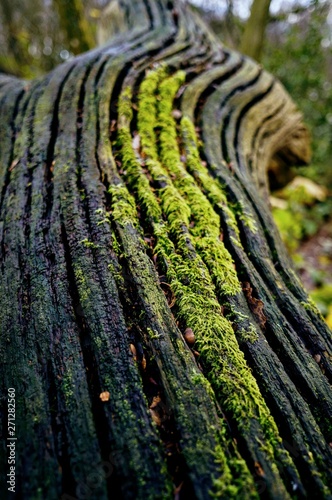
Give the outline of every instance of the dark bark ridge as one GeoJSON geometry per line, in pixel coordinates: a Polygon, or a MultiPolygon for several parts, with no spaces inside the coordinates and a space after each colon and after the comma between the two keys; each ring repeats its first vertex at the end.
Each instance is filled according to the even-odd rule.
{"type": "MultiPolygon", "coordinates": [[[[296,164],[308,162],[307,133],[296,108],[280,84],[253,62],[223,48],[203,24],[182,5],[167,1],[117,2],[123,13],[117,35],[105,46],[71,60],[43,78],[30,83],[0,76],[0,102],[2,117],[0,126],[1,356],[2,431],[5,436],[7,426],[6,401],[8,387],[16,388],[17,462],[17,498],[173,498],[257,498],[330,498],[331,475],[332,405],[331,334],[298,280],[278,235],[267,206],[267,170],[270,160],[296,164]],[[195,344],[183,339],[193,331],[195,344]]],[[[7,452],[3,441],[3,460],[7,452]]]]}

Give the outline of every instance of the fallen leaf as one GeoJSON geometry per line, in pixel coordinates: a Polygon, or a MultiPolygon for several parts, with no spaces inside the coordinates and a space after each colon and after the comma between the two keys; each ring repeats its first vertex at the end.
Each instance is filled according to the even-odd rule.
{"type": "Polygon", "coordinates": [[[132,344],[130,344],[130,350],[133,356],[134,361],[137,361],[137,352],[135,346],[132,344]]]}
{"type": "Polygon", "coordinates": [[[263,469],[260,463],[256,461],[254,464],[255,471],[257,475],[262,477],[265,476],[264,470],[263,469]]]}
{"type": "Polygon", "coordinates": [[[101,395],[99,396],[102,402],[106,402],[109,401],[110,397],[110,393],[107,391],[105,391],[99,394],[101,395]]]}
{"type": "Polygon", "coordinates": [[[149,408],[152,409],[156,407],[161,401],[161,400],[160,396],[155,396],[155,398],[154,396],[151,404],[149,408]]]}

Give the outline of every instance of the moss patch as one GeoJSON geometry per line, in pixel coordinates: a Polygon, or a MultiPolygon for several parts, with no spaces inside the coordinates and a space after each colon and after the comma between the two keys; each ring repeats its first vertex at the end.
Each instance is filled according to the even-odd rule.
{"type": "MultiPolygon", "coordinates": [[[[120,105],[119,134],[118,140],[126,178],[152,227],[156,240],[155,251],[176,299],[175,305],[177,318],[195,333],[197,346],[208,378],[224,408],[236,423],[241,434],[246,435],[252,430],[258,431],[259,449],[264,449],[274,474],[278,476],[275,458],[282,459],[283,465],[292,463],[289,455],[281,450],[281,442],[277,428],[239,346],[230,321],[222,315],[217,296],[233,296],[242,291],[231,257],[220,238],[221,231],[219,215],[213,209],[219,207],[232,231],[232,236],[240,246],[239,233],[234,213],[228,205],[226,197],[219,184],[210,175],[200,160],[193,124],[185,116],[181,122],[182,136],[186,153],[186,163],[181,160],[176,122],[172,116],[173,100],[177,91],[184,81],[184,74],[180,72],[170,78],[164,66],[148,73],[139,90],[137,119],[140,147],[134,150],[129,127],[132,110],[128,108],[129,90],[126,90],[120,105]]],[[[225,456],[223,442],[215,451],[217,461],[222,464],[220,480],[216,479],[216,486],[221,496],[239,497],[243,484],[252,484],[243,460],[235,458],[236,463],[225,456]],[[240,468],[242,486],[235,484],[231,475],[236,467],[240,468]]],[[[138,226],[138,216],[134,200],[125,188],[114,185],[111,189],[114,202],[112,217],[123,224],[130,223],[138,226]]],[[[250,337],[253,341],[254,331],[250,331],[250,337]]]]}

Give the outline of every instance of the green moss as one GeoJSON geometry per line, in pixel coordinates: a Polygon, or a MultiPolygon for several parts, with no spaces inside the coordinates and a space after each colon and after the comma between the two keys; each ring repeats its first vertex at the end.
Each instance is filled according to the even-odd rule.
{"type": "Polygon", "coordinates": [[[159,191],[160,197],[161,195],[161,200],[163,211],[166,216],[169,226],[170,230],[174,232],[178,231],[187,226],[188,228],[191,214],[190,209],[186,203],[178,192],[171,183],[170,185],[169,185],[159,191]]]}
{"type": "Polygon", "coordinates": [[[167,170],[175,187],[189,206],[192,216],[192,222],[189,227],[189,231],[194,237],[194,245],[196,250],[201,256],[203,260],[208,267],[212,277],[221,295],[235,295],[241,291],[241,287],[234,269],[232,258],[219,237],[221,233],[220,220],[208,199],[202,191],[192,175],[186,171],[185,167],[181,160],[176,126],[176,122],[172,115],[173,102],[180,87],[185,82],[185,72],[177,72],[174,76],[167,78],[160,83],[159,90],[160,100],[157,101],[158,115],[158,121],[160,129],[160,152],[162,164],[167,170]]]}
{"type": "Polygon", "coordinates": [[[238,246],[242,247],[240,240],[240,236],[235,215],[228,205],[227,198],[220,184],[216,179],[212,178],[206,166],[201,161],[199,153],[199,149],[194,126],[190,119],[185,116],[181,120],[181,132],[186,154],[186,166],[188,170],[193,176],[206,194],[206,195],[214,207],[218,208],[223,214],[228,227],[233,231],[233,242],[238,246]]]}
{"type": "MultiPolygon", "coordinates": [[[[97,223],[98,226],[102,224],[106,224],[111,225],[111,213],[106,211],[102,208],[95,210],[95,214],[100,217],[100,219],[97,223]]],[[[112,248],[112,249],[118,257],[120,257],[122,252],[121,251],[121,246],[118,240],[114,231],[112,230],[111,234],[112,248]]],[[[114,275],[119,274],[121,275],[121,272],[118,270],[116,270],[113,264],[110,264],[109,267],[110,270],[114,275]]],[[[115,199],[113,199],[113,203],[117,198],[115,197],[115,199]]],[[[125,208],[126,213],[129,212],[125,208]]],[[[120,281],[120,277],[118,281],[119,283],[120,281]]]]}
{"type": "MultiPolygon", "coordinates": [[[[154,130],[157,125],[156,100],[154,96],[157,84],[161,77],[166,71],[163,69],[155,75],[154,73],[149,73],[148,77],[142,84],[139,95],[138,127],[141,139],[142,151],[147,158],[145,163],[154,182],[158,183],[160,187],[158,194],[160,199],[162,211],[166,217],[170,231],[175,232],[189,225],[191,214],[190,208],[186,202],[173,184],[171,179],[166,170],[161,164],[158,159],[156,145],[157,143],[154,130]]],[[[152,205],[146,207],[148,216],[150,216],[152,205]]]]}
{"type": "Polygon", "coordinates": [[[129,96],[131,100],[131,91],[128,87],[121,96],[119,102],[119,116],[122,118],[119,120],[118,131],[118,144],[121,149],[121,154],[122,166],[126,173],[126,178],[129,184],[137,194],[139,203],[140,203],[150,218],[154,221],[159,219],[161,215],[161,210],[155,197],[150,188],[149,181],[145,175],[139,160],[133,149],[130,128],[130,120],[132,115],[127,111],[128,105],[127,100],[129,96]]]}
{"type": "Polygon", "coordinates": [[[232,459],[230,467],[225,460],[225,456],[221,445],[218,444],[214,451],[215,460],[220,466],[221,471],[223,471],[220,477],[214,479],[214,491],[210,492],[210,496],[213,498],[232,498],[236,499],[243,498],[258,499],[259,497],[254,485],[253,481],[242,473],[244,465],[242,459],[232,459]]]}
{"type": "MultiPolygon", "coordinates": [[[[140,154],[133,152],[128,119],[131,115],[125,106],[123,118],[120,122],[119,141],[121,149],[120,156],[125,163],[127,180],[151,222],[154,235],[157,239],[155,252],[163,266],[176,300],[176,317],[193,330],[196,337],[196,345],[206,368],[207,377],[223,406],[236,422],[241,434],[249,433],[253,421],[259,422],[264,446],[274,468],[275,451],[280,447],[281,441],[275,424],[237,342],[231,323],[221,314],[216,287],[226,296],[238,294],[241,289],[229,254],[220,239],[220,219],[213,209],[213,204],[218,206],[234,226],[233,237],[239,241],[239,234],[234,214],[227,205],[227,199],[216,181],[212,179],[199,159],[197,146],[190,143],[193,126],[182,120],[184,136],[187,132],[187,172],[180,158],[175,120],[171,116],[174,95],[184,80],[184,73],[178,73],[175,77],[167,78],[166,68],[162,67],[156,71],[148,73],[139,90],[137,120],[140,139],[140,154]],[[160,130],[160,159],[158,153],[156,129],[160,130]],[[143,179],[149,179],[153,184],[154,190],[150,183],[143,179]],[[148,170],[148,176],[142,167],[148,170]]],[[[112,216],[117,222],[138,224],[134,201],[124,187],[112,186],[112,216]]],[[[234,484],[230,467],[231,460],[225,456],[224,444],[215,450],[216,458],[222,465],[220,480],[216,479],[216,484],[220,494],[237,496],[242,486],[234,484]]],[[[251,480],[244,463],[242,463],[242,474],[245,482],[251,480]]],[[[148,332],[150,336],[154,337],[154,332],[148,332]]],[[[196,377],[197,383],[203,382],[196,377]]]]}
{"type": "Polygon", "coordinates": [[[122,274],[119,266],[117,267],[112,263],[108,265],[108,269],[109,269],[116,282],[117,285],[120,290],[124,290],[125,288],[125,281],[122,274]]]}
{"type": "Polygon", "coordinates": [[[130,186],[134,186],[138,196],[139,203],[154,221],[159,218],[161,214],[161,210],[150,188],[148,179],[144,174],[141,165],[136,157],[131,144],[131,140],[130,129],[126,127],[119,130],[118,137],[118,141],[121,148],[121,156],[123,164],[123,167],[126,173],[126,177],[130,186]]]}
{"type": "MultiPolygon", "coordinates": [[[[156,149],[152,146],[156,144],[154,127],[156,122],[152,122],[151,115],[156,120],[155,94],[160,75],[148,73],[151,81],[143,82],[139,96],[138,124],[143,157],[145,158],[145,164],[153,181],[159,183],[160,187],[157,195],[146,181],[142,179],[144,173],[133,153],[128,124],[123,119],[121,127],[126,128],[127,132],[119,137],[121,149],[120,154],[122,161],[125,161],[126,177],[139,200],[140,192],[144,184],[145,196],[154,195],[154,200],[150,197],[149,202],[144,204],[144,209],[147,216],[151,220],[155,236],[163,235],[164,248],[173,251],[173,246],[169,234],[180,234],[181,245],[186,249],[187,245],[186,239],[188,235],[187,229],[190,221],[191,212],[187,204],[173,184],[167,172],[159,162],[156,149]],[[158,201],[162,209],[159,213],[153,208],[158,201]],[[163,221],[162,212],[163,214],[167,222],[163,221]],[[151,140],[153,145],[148,144],[151,140]]],[[[243,461],[243,484],[253,481],[243,461]]],[[[225,472],[227,467],[220,473],[226,482],[231,483],[233,476],[226,477],[225,472]]],[[[220,462],[225,444],[217,449],[220,462]]],[[[148,333],[151,338],[155,338],[155,333],[149,328],[148,333]]],[[[211,392],[211,386],[206,380],[204,385],[208,385],[211,392]]],[[[227,463],[226,457],[224,456],[222,462],[227,463]]],[[[202,375],[199,381],[205,380],[202,375]]]]}
{"type": "Polygon", "coordinates": [[[104,224],[110,224],[110,213],[108,212],[103,208],[98,208],[100,209],[95,210],[95,214],[97,215],[99,220],[98,220],[97,224],[98,226],[104,224]]]}
{"type": "MultiPolygon", "coordinates": [[[[197,259],[193,260],[186,256],[177,254],[174,247],[171,252],[166,254],[165,249],[169,247],[169,241],[163,242],[163,235],[159,233],[157,252],[161,254],[167,266],[167,276],[176,298],[177,316],[187,325],[193,329],[196,337],[196,345],[206,367],[208,377],[225,410],[235,419],[240,430],[244,434],[250,432],[251,420],[255,419],[259,421],[264,439],[264,446],[273,465],[276,449],[280,447],[281,442],[276,425],[260,393],[258,386],[247,365],[242,352],[240,350],[230,323],[220,313],[220,307],[215,297],[215,291],[212,283],[201,262],[197,259]]],[[[283,454],[283,463],[291,461],[287,453],[283,454]]]]}
{"type": "Polygon", "coordinates": [[[104,224],[108,224],[110,223],[109,218],[105,218],[99,221],[98,222],[97,224],[98,226],[104,224]]]}
{"type": "Polygon", "coordinates": [[[83,244],[86,248],[90,248],[97,249],[98,247],[99,246],[94,243],[90,241],[86,238],[82,240],[81,239],[80,244],[83,244]]]}
{"type": "Polygon", "coordinates": [[[236,308],[233,304],[229,303],[225,303],[224,305],[227,309],[226,317],[229,321],[237,326],[236,335],[238,339],[239,343],[246,342],[253,344],[259,339],[259,335],[256,328],[250,321],[249,316],[243,313],[236,308]]]}
{"type": "Polygon", "coordinates": [[[309,296],[307,302],[303,301],[302,300],[301,304],[306,310],[311,312],[319,316],[324,322],[324,318],[313,299],[310,297],[309,296]]]}
{"type": "Polygon", "coordinates": [[[148,72],[140,87],[139,96],[138,128],[140,135],[142,148],[147,156],[151,159],[158,160],[158,156],[157,143],[155,139],[156,113],[156,105],[158,85],[167,76],[167,69],[164,64],[156,70],[148,72]]]}
{"type": "Polygon", "coordinates": [[[73,394],[74,396],[73,385],[72,374],[71,370],[68,369],[64,372],[62,380],[62,385],[61,385],[64,396],[66,403],[67,406],[70,406],[71,401],[73,394]]]}
{"type": "Polygon", "coordinates": [[[147,332],[149,336],[150,339],[152,340],[160,338],[160,334],[157,332],[156,332],[150,328],[147,328],[147,332]]]}
{"type": "Polygon", "coordinates": [[[119,121],[118,126],[122,126],[123,122],[130,122],[132,118],[133,114],[132,107],[132,92],[130,87],[126,87],[122,92],[119,99],[118,108],[118,119],[119,121]]]}
{"type": "Polygon", "coordinates": [[[259,336],[256,329],[253,325],[250,325],[246,328],[239,328],[237,331],[237,335],[239,339],[240,342],[248,342],[252,344],[256,342],[259,338],[259,336]]]}
{"type": "Polygon", "coordinates": [[[219,296],[224,297],[233,296],[237,294],[241,291],[241,286],[237,277],[233,262],[228,251],[225,248],[223,244],[214,238],[210,237],[205,237],[200,239],[198,238],[196,242],[196,247],[199,253],[202,257],[210,272],[210,274],[216,287],[219,296]]]}
{"type": "Polygon", "coordinates": [[[89,298],[91,291],[88,286],[86,280],[83,270],[76,265],[74,265],[74,272],[76,281],[79,291],[80,300],[81,304],[82,304],[90,299],[89,298]]]}
{"type": "Polygon", "coordinates": [[[116,255],[119,256],[121,255],[121,247],[116,236],[114,232],[113,231],[111,235],[112,241],[112,247],[116,255]]]}
{"type": "Polygon", "coordinates": [[[123,226],[128,223],[133,223],[138,219],[137,215],[137,211],[134,197],[130,194],[127,188],[122,184],[115,185],[110,185],[108,191],[112,197],[112,217],[114,221],[123,226]]]}
{"type": "Polygon", "coordinates": [[[256,223],[252,215],[248,213],[248,209],[245,207],[241,201],[237,202],[239,203],[235,203],[231,204],[231,209],[232,207],[233,212],[238,218],[238,219],[242,221],[246,227],[248,227],[251,232],[253,233],[257,233],[257,228],[256,223]]]}
{"type": "MultiPolygon", "coordinates": [[[[173,99],[183,80],[183,74],[177,77],[169,78],[160,85],[161,100],[158,101],[161,151],[161,159],[168,169],[179,192],[188,199],[188,203],[192,211],[197,238],[196,245],[202,252],[211,274],[209,274],[198,256],[194,259],[188,250],[188,244],[183,245],[183,238],[181,234],[176,235],[181,254],[177,254],[175,248],[169,253],[169,243],[163,239],[163,235],[159,235],[156,251],[162,254],[163,258],[167,263],[167,272],[176,300],[178,314],[185,324],[193,329],[196,335],[198,349],[210,371],[210,379],[215,389],[223,395],[223,404],[237,420],[239,427],[249,425],[250,418],[258,418],[266,431],[269,427],[268,435],[270,444],[277,444],[277,429],[261,395],[256,382],[246,364],[243,354],[238,347],[231,325],[220,313],[220,307],[215,295],[215,289],[211,280],[211,275],[220,279],[215,282],[223,289],[225,280],[227,287],[224,293],[231,294],[238,293],[241,289],[234,269],[227,266],[232,264],[231,258],[219,238],[220,230],[218,218],[192,178],[182,167],[178,148],[175,122],[171,115],[173,99]],[[220,275],[214,270],[221,265],[220,275]],[[233,279],[228,279],[227,270],[233,279]],[[241,397],[235,397],[236,393],[241,393],[241,397]],[[243,418],[246,413],[248,418],[243,418]]],[[[218,197],[218,202],[225,202],[209,178],[208,186],[218,197]]],[[[272,445],[269,449],[271,458],[274,454],[272,445]]]]}
{"type": "Polygon", "coordinates": [[[97,335],[94,339],[94,341],[98,349],[101,349],[102,345],[102,339],[98,336],[97,335]]]}
{"type": "Polygon", "coordinates": [[[239,214],[239,219],[243,221],[244,225],[249,228],[249,230],[253,233],[257,233],[257,228],[256,223],[254,219],[251,215],[247,214],[243,207],[242,206],[243,211],[239,214]]]}
{"type": "Polygon", "coordinates": [[[190,377],[194,385],[200,385],[204,387],[205,387],[206,391],[210,396],[212,400],[215,400],[215,395],[210,383],[204,376],[202,373],[198,372],[195,371],[190,377]]]}

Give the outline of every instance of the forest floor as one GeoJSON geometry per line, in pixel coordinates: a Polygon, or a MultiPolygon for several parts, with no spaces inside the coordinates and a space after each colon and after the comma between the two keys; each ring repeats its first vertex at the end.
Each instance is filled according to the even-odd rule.
{"type": "Polygon", "coordinates": [[[319,284],[323,285],[329,282],[332,286],[332,218],[320,228],[316,234],[306,241],[301,244],[297,251],[298,254],[302,256],[304,264],[300,266],[299,271],[300,276],[304,284],[308,291],[315,289],[319,284]]]}
{"type": "Polygon", "coordinates": [[[298,271],[302,281],[313,299],[326,319],[328,324],[332,329],[332,216],[329,221],[322,226],[314,236],[302,243],[297,250],[297,254],[304,260],[298,267],[298,271]]]}

